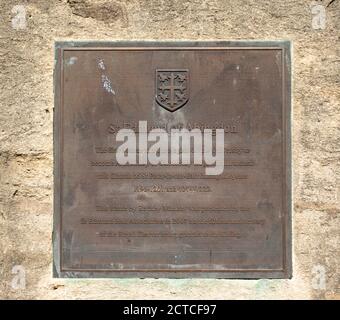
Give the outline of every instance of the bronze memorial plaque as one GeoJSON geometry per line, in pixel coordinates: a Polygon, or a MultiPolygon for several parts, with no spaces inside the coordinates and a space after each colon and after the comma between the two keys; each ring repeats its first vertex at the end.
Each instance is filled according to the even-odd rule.
{"type": "Polygon", "coordinates": [[[290,41],[237,41],[233,42],[57,42],[55,52],[54,169],[54,228],[53,237],[55,277],[149,277],[190,278],[195,277],[218,278],[290,278],[292,274],[291,265],[291,158],[290,41]]]}

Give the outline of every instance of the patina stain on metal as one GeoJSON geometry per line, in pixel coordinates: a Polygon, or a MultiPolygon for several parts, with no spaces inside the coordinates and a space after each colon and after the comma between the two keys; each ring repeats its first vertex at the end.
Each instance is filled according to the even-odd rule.
{"type": "Polygon", "coordinates": [[[291,278],[291,207],[290,94],[290,43],[285,41],[257,42],[56,42],[54,133],[54,277],[159,277],[182,278],[202,277],[209,278],[291,278]],[[155,128],[165,130],[169,135],[172,129],[224,130],[224,171],[218,175],[206,175],[205,170],[208,164],[153,164],[143,162],[152,143],[149,139],[135,150],[136,163],[122,166],[115,156],[122,142],[117,141],[117,134],[123,128],[135,133],[138,139],[155,128]]]}

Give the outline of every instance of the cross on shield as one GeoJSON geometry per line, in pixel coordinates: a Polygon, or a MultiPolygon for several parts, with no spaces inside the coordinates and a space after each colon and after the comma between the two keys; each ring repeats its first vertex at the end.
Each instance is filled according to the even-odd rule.
{"type": "Polygon", "coordinates": [[[189,82],[189,71],[185,69],[182,70],[178,69],[156,69],[156,99],[157,103],[168,111],[173,112],[184,106],[188,102],[189,96],[188,84],[189,82]]]}

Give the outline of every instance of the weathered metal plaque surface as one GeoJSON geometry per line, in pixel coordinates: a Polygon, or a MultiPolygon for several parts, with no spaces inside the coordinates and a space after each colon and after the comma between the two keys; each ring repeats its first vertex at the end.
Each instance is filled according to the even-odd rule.
{"type": "Polygon", "coordinates": [[[162,42],[66,43],[56,43],[54,135],[55,197],[53,242],[54,248],[54,277],[134,277],[291,278],[291,233],[290,108],[290,42],[162,42]],[[212,165],[205,157],[201,164],[189,160],[198,152],[204,152],[209,143],[205,139],[201,149],[177,149],[181,159],[188,153],[187,163],[172,163],[171,147],[161,148],[153,154],[162,159],[163,163],[151,163],[151,153],[158,139],[148,134],[153,130],[161,130],[170,139],[172,130],[183,130],[203,133],[208,129],[217,140],[217,129],[223,129],[223,145],[212,149],[212,154],[223,153],[223,170],[217,174],[209,175],[206,169],[212,165]],[[122,164],[117,155],[120,149],[129,139],[131,148],[123,152],[122,157],[130,153],[130,163],[122,164]],[[130,134],[123,139],[118,140],[123,131],[130,134]]]}

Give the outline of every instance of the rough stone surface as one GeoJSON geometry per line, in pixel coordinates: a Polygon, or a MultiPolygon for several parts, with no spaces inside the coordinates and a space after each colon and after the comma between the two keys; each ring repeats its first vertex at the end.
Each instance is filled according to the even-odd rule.
{"type": "MultiPolygon", "coordinates": [[[[113,1],[85,0],[44,0],[20,1],[26,8],[27,27],[21,31],[12,27],[13,7],[19,3],[15,0],[0,0],[0,147],[0,299],[30,298],[37,299],[81,299],[85,298],[114,299],[136,298],[155,299],[205,298],[214,299],[253,299],[274,298],[285,299],[340,298],[339,267],[340,132],[339,43],[340,1],[335,0],[326,9],[326,28],[318,31],[312,28],[311,2],[304,0],[243,0],[196,0],[192,1],[174,0],[117,0],[113,1]],[[293,41],[293,186],[294,192],[293,215],[293,259],[294,275],[291,280],[213,280],[125,279],[99,280],[53,279],[51,237],[52,232],[53,156],[52,136],[54,40],[134,40],[138,39],[167,40],[222,40],[251,39],[266,40],[289,39],[293,41]],[[26,269],[26,288],[17,290],[11,285],[14,275],[11,268],[20,264],[26,269]],[[318,290],[316,268],[319,264],[324,267],[326,286],[318,290]]],[[[318,1],[326,5],[332,0],[318,1]]]]}

